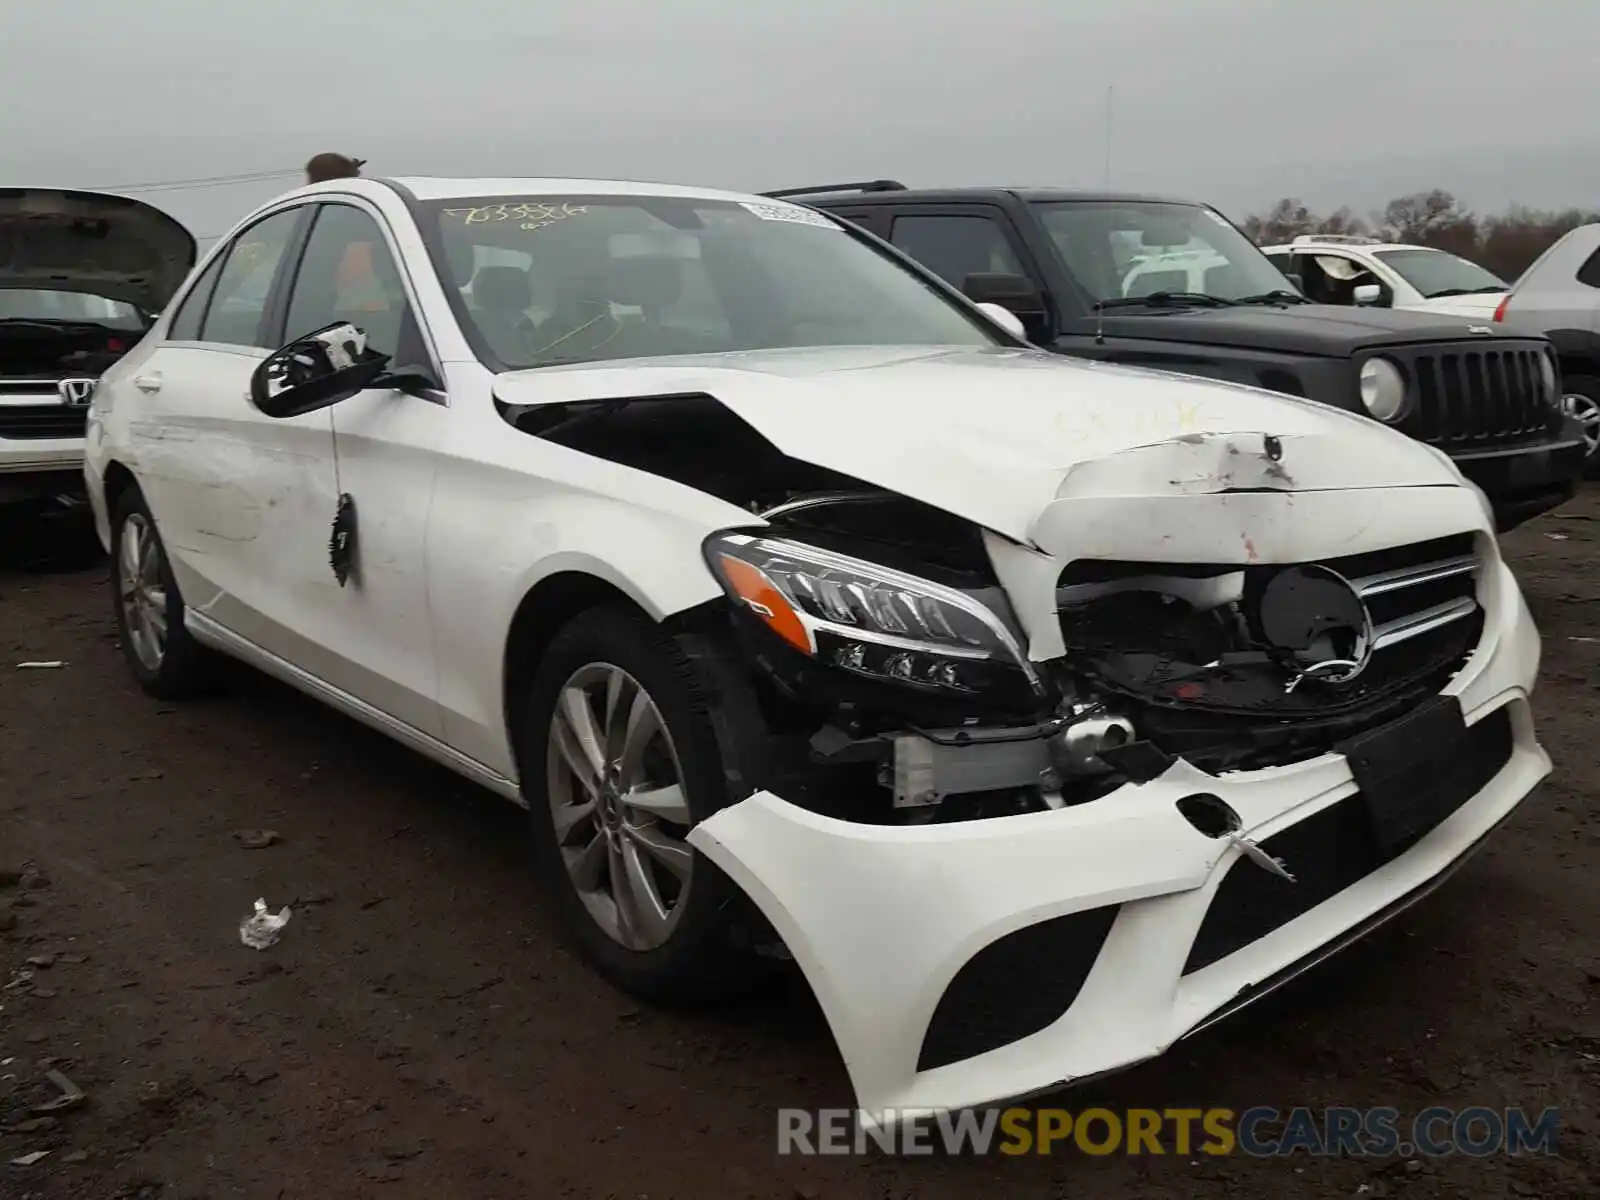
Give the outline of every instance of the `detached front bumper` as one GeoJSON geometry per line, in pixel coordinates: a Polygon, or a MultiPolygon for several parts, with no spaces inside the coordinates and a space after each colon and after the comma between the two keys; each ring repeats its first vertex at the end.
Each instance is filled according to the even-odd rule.
{"type": "Polygon", "coordinates": [[[1550,772],[1550,759],[1536,741],[1528,706],[1539,661],[1538,636],[1509,571],[1497,561],[1484,585],[1493,619],[1476,653],[1447,690],[1458,695],[1482,768],[1458,807],[1398,854],[1362,856],[1334,848],[1359,844],[1357,789],[1347,759],[1334,753],[1291,766],[1213,777],[1179,760],[1161,777],[1076,807],[988,820],[904,827],[856,824],[822,817],[766,791],[721,811],[692,830],[690,841],[732,877],[762,909],[806,975],[826,1013],[867,1123],[902,1118],[909,1112],[979,1107],[1050,1089],[1156,1057],[1188,1032],[1278,984],[1407,902],[1474,848],[1550,772]],[[1198,791],[1219,797],[1237,812],[1249,837],[1286,860],[1298,881],[1289,883],[1249,862],[1230,841],[1205,837],[1180,814],[1175,802],[1198,791]]]}

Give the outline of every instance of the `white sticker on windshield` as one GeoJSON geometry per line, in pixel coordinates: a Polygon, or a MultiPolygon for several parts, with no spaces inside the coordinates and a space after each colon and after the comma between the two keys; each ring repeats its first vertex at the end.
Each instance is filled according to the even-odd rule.
{"type": "Polygon", "coordinates": [[[763,220],[797,223],[832,229],[839,228],[833,221],[819,213],[799,206],[783,204],[767,204],[742,202],[742,207],[763,220]]]}
{"type": "Polygon", "coordinates": [[[1206,216],[1221,226],[1228,228],[1232,228],[1228,220],[1215,211],[1208,209],[1204,209],[1206,216]]]}

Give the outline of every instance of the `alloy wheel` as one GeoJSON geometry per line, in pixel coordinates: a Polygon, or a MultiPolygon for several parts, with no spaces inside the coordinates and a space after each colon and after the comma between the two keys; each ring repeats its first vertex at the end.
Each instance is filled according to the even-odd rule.
{"type": "Polygon", "coordinates": [[[1562,407],[1565,412],[1579,422],[1587,449],[1587,456],[1592,459],[1600,452],[1600,402],[1585,395],[1574,393],[1562,397],[1562,407]]]}
{"type": "Polygon", "coordinates": [[[609,937],[630,951],[657,949],[669,939],[681,915],[692,877],[693,853],[685,840],[691,821],[676,750],[657,705],[635,678],[615,665],[591,662],[573,673],[559,691],[549,728],[547,755],[547,793],[557,844],[575,889],[593,919],[609,937]]]}
{"type": "Polygon", "coordinates": [[[133,512],[126,516],[121,532],[117,566],[118,596],[130,645],[140,664],[152,674],[159,671],[165,658],[168,634],[166,586],[164,580],[162,551],[152,525],[143,513],[133,512]]]}

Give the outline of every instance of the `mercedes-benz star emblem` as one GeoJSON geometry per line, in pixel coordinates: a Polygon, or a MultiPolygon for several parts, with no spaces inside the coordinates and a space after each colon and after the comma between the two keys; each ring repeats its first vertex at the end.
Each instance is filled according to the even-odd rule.
{"type": "Polygon", "coordinates": [[[96,382],[93,378],[67,378],[59,381],[57,385],[58,394],[63,404],[72,407],[86,407],[91,403],[96,382]]]}
{"type": "Polygon", "coordinates": [[[1290,567],[1274,573],[1261,589],[1255,607],[1259,633],[1266,644],[1281,654],[1293,675],[1284,690],[1291,692],[1307,679],[1335,685],[1352,682],[1365,668],[1372,654],[1374,635],[1372,619],[1362,599],[1348,580],[1330,569],[1316,565],[1290,567]]]}

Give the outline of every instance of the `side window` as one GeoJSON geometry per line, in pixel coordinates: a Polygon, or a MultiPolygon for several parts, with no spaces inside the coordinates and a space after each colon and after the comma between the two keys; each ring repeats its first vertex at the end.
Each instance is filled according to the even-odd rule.
{"type": "Polygon", "coordinates": [[[886,214],[880,210],[870,209],[830,209],[823,210],[829,215],[847,222],[878,236],[885,236],[886,222],[886,214]]]}
{"type": "Polygon", "coordinates": [[[228,250],[201,325],[199,340],[232,345],[271,348],[262,334],[263,319],[273,278],[303,210],[291,209],[273,214],[240,234],[228,250]]]}
{"type": "Polygon", "coordinates": [[[1298,283],[1298,278],[1295,268],[1295,260],[1292,253],[1276,253],[1266,255],[1269,261],[1288,279],[1298,283]]]}
{"type": "Polygon", "coordinates": [[[1303,289],[1308,298],[1320,304],[1350,306],[1354,304],[1354,289],[1358,284],[1376,282],[1370,273],[1359,263],[1345,256],[1322,253],[1301,254],[1299,265],[1303,281],[1303,289]]]}
{"type": "Polygon", "coordinates": [[[219,254],[213,259],[185,297],[168,328],[167,341],[199,341],[202,320],[205,314],[207,302],[226,258],[226,254],[219,254]]]}
{"type": "Polygon", "coordinates": [[[1002,229],[994,220],[983,216],[898,216],[892,224],[891,243],[957,288],[962,288],[968,275],[991,272],[1025,274],[1002,229]]]}
{"type": "Polygon", "coordinates": [[[400,275],[378,223],[363,210],[344,204],[326,204],[319,208],[291,292],[284,335],[287,342],[334,322],[346,321],[365,331],[368,347],[415,366],[418,357],[414,324],[400,275]],[[408,353],[401,355],[403,339],[408,353]]]}
{"type": "Polygon", "coordinates": [[[1589,287],[1600,288],[1600,250],[1596,250],[1583,264],[1576,273],[1577,281],[1589,287]]]}

